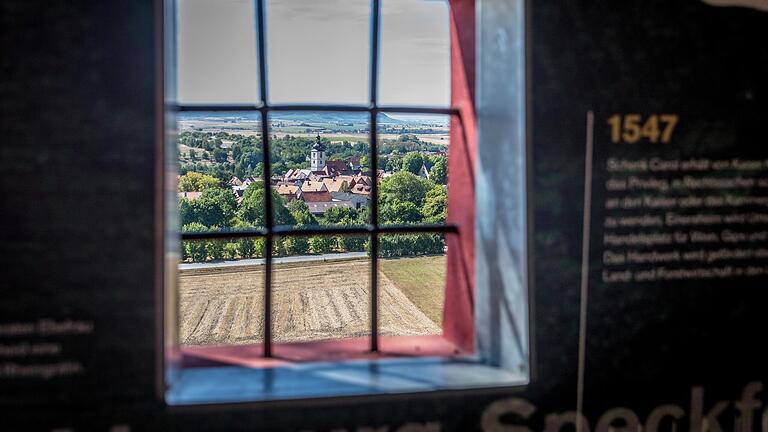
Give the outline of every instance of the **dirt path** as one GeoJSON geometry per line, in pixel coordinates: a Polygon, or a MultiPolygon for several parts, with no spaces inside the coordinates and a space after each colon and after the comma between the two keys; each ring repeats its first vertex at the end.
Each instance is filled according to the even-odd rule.
{"type": "MultiPolygon", "coordinates": [[[[273,286],[273,337],[276,342],[295,342],[369,335],[370,292],[369,287],[370,268],[367,259],[338,262],[283,264],[275,266],[273,286]]],[[[181,271],[179,276],[180,292],[180,336],[182,345],[236,344],[257,343],[262,341],[263,327],[264,275],[262,266],[181,271]]],[[[439,334],[442,330],[420,310],[385,276],[380,273],[379,288],[380,332],[384,335],[416,335],[439,334]]]]}

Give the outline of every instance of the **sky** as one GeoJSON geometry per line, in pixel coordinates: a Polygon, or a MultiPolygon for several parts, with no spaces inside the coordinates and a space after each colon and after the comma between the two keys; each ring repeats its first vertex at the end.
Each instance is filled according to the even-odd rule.
{"type": "MultiPolygon", "coordinates": [[[[327,103],[368,104],[368,93],[370,21],[370,0],[266,0],[267,55],[269,98],[272,103],[327,103]]],[[[189,103],[251,103],[258,100],[258,75],[253,0],[178,0],[178,100],[189,103]]],[[[379,105],[396,105],[448,106],[450,97],[449,42],[449,21],[447,0],[382,0],[379,105]]]]}

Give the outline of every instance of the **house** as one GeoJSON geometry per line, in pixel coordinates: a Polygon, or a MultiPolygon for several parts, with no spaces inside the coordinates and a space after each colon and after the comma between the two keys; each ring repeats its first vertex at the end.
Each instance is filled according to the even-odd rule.
{"type": "Polygon", "coordinates": [[[286,184],[284,183],[277,186],[276,190],[279,195],[284,198],[286,202],[290,202],[298,197],[297,193],[300,191],[300,187],[293,184],[286,184]]]}
{"type": "Polygon", "coordinates": [[[347,162],[339,160],[328,160],[320,171],[324,172],[327,175],[331,176],[335,176],[347,174],[351,174],[351,171],[347,162]]]}
{"type": "Polygon", "coordinates": [[[349,191],[353,194],[357,194],[360,195],[369,196],[371,192],[371,186],[370,186],[361,183],[356,185],[349,191]]]}
{"type": "Polygon", "coordinates": [[[247,177],[243,179],[241,183],[242,186],[246,187],[251,184],[255,183],[262,180],[255,178],[251,177],[247,177]]]}
{"type": "Polygon", "coordinates": [[[301,185],[301,192],[318,192],[323,191],[328,192],[328,188],[323,181],[319,181],[305,180],[301,185]]]}
{"type": "Polygon", "coordinates": [[[334,178],[326,178],[322,180],[323,183],[326,187],[329,192],[339,192],[345,190],[350,190],[349,182],[345,179],[341,178],[347,176],[339,176],[334,178]]]}
{"type": "Polygon", "coordinates": [[[232,186],[232,191],[235,196],[238,203],[238,204],[242,201],[244,194],[244,193],[248,186],[244,186],[240,185],[241,186],[232,186]]]}
{"type": "MultiPolygon", "coordinates": [[[[376,172],[377,179],[380,180],[384,177],[385,173],[385,170],[381,169],[378,169],[376,172]]],[[[370,178],[372,173],[369,171],[367,172],[360,172],[360,175],[366,177],[370,178]]]]}
{"type": "Polygon", "coordinates": [[[283,180],[287,181],[291,181],[302,180],[309,178],[312,172],[311,170],[307,169],[290,169],[283,175],[283,180]]]}
{"type": "Polygon", "coordinates": [[[242,182],[238,177],[234,176],[228,181],[228,184],[231,186],[242,186],[243,183],[242,182]]]}
{"type": "Polygon", "coordinates": [[[369,197],[365,195],[361,194],[354,194],[350,192],[330,192],[331,195],[334,201],[347,201],[352,203],[355,209],[359,209],[364,206],[367,206],[369,201],[369,197]]]}
{"type": "Polygon", "coordinates": [[[372,184],[371,177],[360,174],[356,174],[353,179],[353,182],[350,183],[350,187],[353,187],[358,184],[362,184],[370,186],[372,184]]]}
{"type": "Polygon", "coordinates": [[[340,175],[342,176],[337,176],[336,179],[346,182],[350,188],[356,184],[355,179],[354,181],[355,177],[352,175],[340,175]]]}
{"type": "Polygon", "coordinates": [[[432,166],[432,164],[428,162],[424,162],[419,170],[417,175],[422,178],[429,179],[430,179],[430,170],[432,166]]]}
{"type": "Polygon", "coordinates": [[[331,194],[326,190],[322,191],[300,191],[297,197],[307,203],[314,202],[330,202],[333,200],[331,194]]]}
{"type": "Polygon", "coordinates": [[[307,204],[310,213],[316,216],[321,216],[325,214],[328,209],[335,208],[354,208],[354,203],[347,201],[328,201],[324,202],[308,202],[307,204]]]}
{"type": "Polygon", "coordinates": [[[360,157],[356,156],[352,157],[350,157],[346,160],[348,164],[350,169],[352,172],[356,172],[360,170],[361,168],[360,161],[360,157]]]}

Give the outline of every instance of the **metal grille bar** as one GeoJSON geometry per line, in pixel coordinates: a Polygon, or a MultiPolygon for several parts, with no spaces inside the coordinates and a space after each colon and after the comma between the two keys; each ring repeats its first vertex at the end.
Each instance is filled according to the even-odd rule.
{"type": "Polygon", "coordinates": [[[458,116],[460,112],[458,108],[452,107],[404,106],[372,106],[350,105],[330,105],[326,104],[320,105],[305,104],[289,105],[266,105],[235,104],[231,105],[219,104],[170,104],[165,107],[171,111],[182,112],[236,112],[273,111],[278,112],[301,111],[334,112],[359,112],[363,113],[367,112],[386,113],[406,113],[446,115],[458,116]]]}
{"type": "MultiPolygon", "coordinates": [[[[378,113],[371,109],[369,125],[369,145],[370,153],[369,160],[371,180],[370,203],[370,222],[375,230],[379,228],[378,205],[378,150],[377,121],[378,113]]],[[[370,351],[375,352],[379,351],[378,291],[378,269],[379,235],[372,235],[370,242],[371,266],[371,277],[370,286],[371,298],[370,321],[371,330],[370,343],[370,351]]],[[[374,108],[377,106],[378,96],[379,28],[380,20],[380,0],[372,0],[370,53],[371,57],[369,69],[370,73],[369,84],[370,106],[374,108]]]]}
{"type": "MultiPolygon", "coordinates": [[[[264,338],[263,353],[264,357],[272,357],[272,316],[271,312],[272,306],[272,260],[273,238],[267,231],[264,253],[265,257],[264,280],[265,293],[264,302],[264,338]]],[[[264,199],[265,225],[269,231],[274,225],[273,216],[273,206],[271,186],[271,171],[268,110],[260,110],[261,116],[261,124],[263,164],[264,187],[265,187],[264,199]]],[[[257,35],[259,66],[259,85],[261,106],[267,106],[268,97],[266,43],[265,39],[266,35],[265,0],[255,0],[255,7],[257,15],[257,35]]]]}

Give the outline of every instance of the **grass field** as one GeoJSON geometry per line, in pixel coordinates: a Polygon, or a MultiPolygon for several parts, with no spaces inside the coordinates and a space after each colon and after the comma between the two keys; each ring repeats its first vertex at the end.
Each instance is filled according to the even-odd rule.
{"type": "Polygon", "coordinates": [[[380,271],[399,289],[428,317],[438,325],[442,326],[442,319],[444,300],[444,292],[446,268],[446,259],[444,254],[439,256],[413,257],[380,260],[380,271]]]}
{"type": "MultiPolygon", "coordinates": [[[[365,258],[345,261],[275,264],[273,279],[273,339],[277,342],[295,342],[369,335],[370,292],[369,288],[370,264],[365,258]]],[[[179,309],[180,341],[184,345],[241,344],[261,342],[263,333],[263,266],[243,266],[226,268],[211,268],[181,271],[179,277],[179,309]]],[[[380,293],[380,332],[384,335],[419,335],[440,334],[443,296],[444,257],[424,257],[381,261],[379,289],[380,293]]]]}

